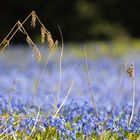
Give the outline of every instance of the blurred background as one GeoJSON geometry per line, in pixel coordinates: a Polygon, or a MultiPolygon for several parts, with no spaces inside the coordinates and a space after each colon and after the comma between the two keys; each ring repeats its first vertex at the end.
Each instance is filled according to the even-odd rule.
{"type": "MultiPolygon", "coordinates": [[[[115,92],[118,100],[118,92],[123,93],[129,93],[131,90],[131,83],[130,78],[126,72],[126,70],[135,60],[136,68],[136,72],[137,81],[140,81],[140,76],[139,72],[140,68],[140,17],[140,1],[136,0],[73,0],[69,1],[65,0],[5,0],[0,3],[0,40],[1,42],[18,20],[23,22],[28,15],[34,10],[44,25],[51,33],[54,40],[58,40],[60,42],[58,48],[61,48],[61,40],[58,25],[60,26],[62,31],[65,45],[62,67],[62,80],[63,86],[62,93],[66,93],[69,86],[69,82],[74,79],[77,83],[73,92],[73,96],[76,92],[77,95],[87,93],[88,87],[86,79],[87,77],[85,68],[84,51],[83,46],[87,45],[86,49],[89,67],[89,69],[93,75],[93,78],[91,77],[95,91],[99,96],[98,101],[103,104],[100,97],[105,97],[111,101],[113,101],[115,92]],[[126,78],[126,82],[123,86],[123,82],[126,78]],[[103,92],[105,96],[101,96],[103,92]],[[111,96],[107,96],[109,92],[111,96]]],[[[16,97],[21,99],[25,98],[28,100],[30,95],[34,94],[37,84],[38,79],[44,69],[44,65],[49,56],[49,48],[43,46],[47,46],[47,41],[42,45],[41,45],[40,24],[36,23],[34,30],[31,26],[31,18],[23,25],[29,35],[40,51],[42,58],[40,62],[36,61],[34,53],[26,41],[26,36],[19,31],[12,39],[9,46],[0,56],[0,87],[2,93],[8,93],[6,97],[9,97],[9,93],[12,83],[15,79],[20,80],[22,85],[18,86],[17,95],[23,95],[16,97]],[[29,94],[25,97],[25,93],[29,94]]],[[[42,100],[45,100],[46,94],[57,93],[59,80],[59,58],[61,53],[61,49],[58,49],[56,54],[49,60],[46,71],[42,77],[39,92],[37,102],[43,103],[42,100]]],[[[123,96],[122,100],[126,101],[126,98],[123,96]]],[[[140,92],[140,87],[136,91],[140,92]]],[[[126,94],[127,98],[129,98],[128,94],[126,94]]],[[[105,104],[106,106],[106,99],[105,104]]],[[[54,95],[55,100],[55,94],[54,95]]]]}
{"type": "MultiPolygon", "coordinates": [[[[139,18],[140,10],[140,1],[136,0],[130,1],[132,0],[75,0],[71,1],[61,0],[58,1],[54,0],[24,0],[13,0],[11,1],[7,0],[3,0],[0,5],[0,40],[2,40],[7,34],[15,23],[19,20],[23,21],[31,12],[33,10],[35,10],[37,14],[48,30],[50,30],[52,34],[54,39],[60,39],[59,31],[57,25],[60,25],[61,29],[62,29],[65,42],[85,42],[101,40],[112,40],[121,39],[140,38],[140,16],[139,18]]],[[[29,20],[24,26],[31,37],[38,42],[40,41],[40,28],[33,30],[30,26],[29,20]]],[[[17,34],[13,39],[13,43],[20,43],[25,42],[21,35],[17,34]]]]}

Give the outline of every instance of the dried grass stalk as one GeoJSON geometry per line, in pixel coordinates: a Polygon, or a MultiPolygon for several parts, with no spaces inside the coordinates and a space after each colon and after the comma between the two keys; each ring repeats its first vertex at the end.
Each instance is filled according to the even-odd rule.
{"type": "Polygon", "coordinates": [[[50,32],[46,32],[48,45],[51,52],[52,53],[54,53],[57,47],[57,43],[58,45],[57,41],[58,42],[57,40],[54,44],[54,39],[53,41],[52,36],[50,32]]]}
{"type": "Polygon", "coordinates": [[[6,39],[4,39],[2,43],[2,44],[4,47],[4,48],[8,46],[9,46],[9,41],[6,39]]]}
{"type": "Polygon", "coordinates": [[[35,57],[39,62],[41,59],[41,54],[39,50],[33,42],[29,36],[27,36],[26,39],[27,43],[29,44],[32,49],[33,56],[35,56],[35,57]]]}
{"type": "Polygon", "coordinates": [[[20,21],[16,22],[18,23],[18,30],[24,34],[26,34],[23,29],[23,27],[20,21]]]}
{"type": "Polygon", "coordinates": [[[41,30],[40,28],[41,32],[41,39],[42,45],[45,41],[45,37],[46,31],[44,26],[41,26],[41,30]]]}
{"type": "Polygon", "coordinates": [[[41,59],[41,54],[39,50],[34,43],[33,45],[32,43],[32,50],[33,54],[38,61],[42,60],[41,59]]]}
{"type": "Polygon", "coordinates": [[[26,36],[26,41],[31,47],[31,43],[32,45],[33,43],[30,37],[28,36],[26,36]]]}
{"type": "Polygon", "coordinates": [[[5,49],[5,48],[9,46],[9,43],[10,41],[6,39],[5,38],[2,42],[3,47],[0,52],[1,55],[5,49]]]}
{"type": "Polygon", "coordinates": [[[36,24],[36,13],[33,11],[31,15],[32,17],[31,22],[31,26],[34,28],[36,24]]]}

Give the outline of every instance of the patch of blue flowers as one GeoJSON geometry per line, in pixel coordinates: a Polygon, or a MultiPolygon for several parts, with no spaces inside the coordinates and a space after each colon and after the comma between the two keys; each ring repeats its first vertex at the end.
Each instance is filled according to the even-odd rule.
{"type": "MultiPolygon", "coordinates": [[[[43,64],[35,64],[34,60],[20,68],[18,64],[14,67],[12,65],[8,66],[1,60],[0,64],[2,68],[0,71],[0,133],[0,139],[5,139],[6,135],[10,139],[28,139],[28,138],[41,140],[43,139],[54,140],[58,139],[63,140],[75,140],[106,139],[104,140],[114,139],[119,140],[140,139],[140,97],[138,93],[140,92],[140,87],[137,86],[136,91],[135,110],[131,125],[128,124],[130,119],[132,104],[132,83],[129,76],[126,74],[124,63],[125,59],[114,60],[106,57],[102,59],[90,60],[88,61],[90,74],[92,80],[91,83],[97,107],[98,117],[93,107],[88,84],[87,76],[83,59],[78,60],[74,58],[65,60],[63,61],[62,70],[63,70],[60,97],[58,107],[60,106],[67,94],[71,81],[74,79],[75,83],[68,99],[58,114],[54,118],[55,109],[54,105],[56,100],[59,78],[58,62],[53,60],[49,62],[46,70],[42,77],[38,92],[34,99],[32,105],[30,101],[35,91],[36,83],[43,66],[43,64]],[[15,86],[15,89],[10,99],[12,84],[15,79],[18,81],[15,86]]],[[[140,76],[139,69],[140,63],[136,57],[135,64],[136,68],[135,72],[136,84],[140,81],[140,76]]]]}

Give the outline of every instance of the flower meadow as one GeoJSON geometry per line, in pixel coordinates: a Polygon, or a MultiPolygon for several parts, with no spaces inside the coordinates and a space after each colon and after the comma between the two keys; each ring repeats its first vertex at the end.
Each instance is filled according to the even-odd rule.
{"type": "Polygon", "coordinates": [[[85,47],[80,46],[79,51],[83,50],[82,57],[78,57],[80,53],[78,52],[77,56],[72,53],[68,47],[65,52],[62,32],[59,26],[58,27],[61,38],[61,45],[58,45],[58,41],[54,41],[50,32],[44,25],[34,11],[32,11],[23,22],[17,21],[16,23],[8,34],[0,44],[0,46],[3,46],[0,53],[0,140],[33,140],[31,139],[40,140],[140,140],[140,94],[139,96],[140,89],[139,85],[140,77],[139,69],[140,65],[138,51],[134,54],[125,55],[120,57],[113,57],[100,54],[102,54],[99,46],[93,47],[89,49],[85,47]],[[24,27],[24,23],[31,17],[31,25],[34,29],[37,21],[40,25],[41,37],[41,42],[44,43],[47,39],[47,43],[43,46],[48,46],[49,50],[41,45],[36,46],[24,27]],[[24,49],[22,45],[15,47],[10,44],[10,42],[18,31],[24,34],[27,43],[30,49],[24,49]],[[97,55],[97,57],[91,58],[90,56],[97,55]],[[87,52],[86,49],[90,51],[90,55],[87,52]]]}
{"type": "MultiPolygon", "coordinates": [[[[58,90],[59,80],[59,52],[49,60],[43,74],[38,88],[38,92],[34,95],[37,83],[37,81],[44,66],[44,61],[38,62],[33,58],[29,50],[24,51],[16,48],[17,49],[10,49],[1,56],[0,63],[0,111],[0,139],[24,139],[53,140],[57,139],[64,140],[96,140],[100,139],[111,140],[136,140],[140,139],[140,110],[139,112],[140,106],[139,102],[140,98],[139,94],[140,88],[138,85],[140,80],[139,66],[140,66],[139,58],[136,54],[135,57],[130,57],[113,58],[105,56],[94,59],[87,59],[88,69],[90,76],[90,82],[98,115],[96,113],[91,96],[89,88],[88,79],[85,63],[85,58],[78,58],[67,52],[63,57],[60,94],[59,100],[56,107],[56,101],[58,90]],[[133,86],[131,78],[125,69],[130,66],[132,58],[135,63],[135,68],[136,92],[134,113],[131,124],[129,124],[132,111],[132,92],[133,86]],[[25,60],[20,57],[25,56],[25,60]]],[[[40,51],[45,53],[45,48],[40,51]]]]}

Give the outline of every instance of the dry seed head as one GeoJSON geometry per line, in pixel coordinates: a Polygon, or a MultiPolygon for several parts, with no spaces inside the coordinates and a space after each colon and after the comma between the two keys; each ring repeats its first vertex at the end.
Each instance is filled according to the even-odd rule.
{"type": "Polygon", "coordinates": [[[56,49],[56,45],[53,40],[50,32],[46,32],[48,44],[49,48],[52,54],[53,53],[54,53],[56,49]]]}
{"type": "Polygon", "coordinates": [[[127,72],[131,78],[134,78],[134,68],[132,64],[127,70],[127,72]]]}
{"type": "Polygon", "coordinates": [[[31,26],[34,28],[36,24],[36,13],[33,11],[31,15],[32,17],[31,22],[31,26]]]}
{"type": "Polygon", "coordinates": [[[42,45],[45,41],[45,37],[46,31],[44,26],[41,26],[41,30],[40,28],[41,32],[41,39],[42,45]]]}
{"type": "Polygon", "coordinates": [[[39,61],[41,60],[41,54],[39,50],[34,43],[33,45],[32,43],[32,52],[36,59],[39,61]]]}
{"type": "Polygon", "coordinates": [[[33,43],[30,37],[28,36],[26,36],[26,42],[29,43],[27,44],[31,46],[33,43]]]}
{"type": "Polygon", "coordinates": [[[30,46],[32,50],[33,56],[35,56],[35,57],[39,62],[41,59],[41,54],[39,50],[33,42],[29,36],[27,36],[26,39],[27,42],[30,46]]]}

